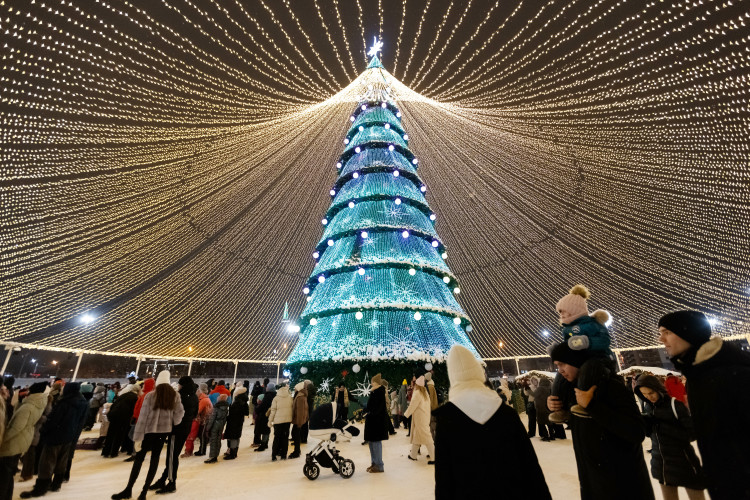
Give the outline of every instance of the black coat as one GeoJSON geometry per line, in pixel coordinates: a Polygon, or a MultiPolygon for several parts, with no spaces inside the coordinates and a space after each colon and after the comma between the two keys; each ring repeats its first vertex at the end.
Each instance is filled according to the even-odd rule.
{"type": "Polygon", "coordinates": [[[621,379],[615,376],[599,383],[593,398],[586,409],[591,418],[586,418],[573,415],[570,422],[581,490],[581,500],[609,499],[614,500],[654,500],[654,495],[644,458],[642,444],[645,437],[645,425],[631,391],[625,387],[621,379]]]}
{"type": "Polygon", "coordinates": [[[270,408],[273,401],[276,395],[276,391],[272,391],[264,393],[263,399],[258,407],[258,412],[256,420],[256,431],[262,434],[267,434],[271,432],[271,430],[268,424],[268,417],[266,414],[270,408]]]}
{"type": "Polygon", "coordinates": [[[129,424],[133,416],[135,406],[139,396],[133,392],[129,392],[122,395],[117,396],[113,402],[107,413],[107,418],[111,425],[119,425],[125,422],[129,424]]]}
{"type": "Polygon", "coordinates": [[[247,399],[242,397],[236,397],[230,406],[224,435],[224,439],[240,439],[241,437],[245,417],[249,415],[249,407],[247,399]]]}
{"type": "Polygon", "coordinates": [[[517,412],[504,403],[485,424],[480,424],[471,419],[450,401],[433,412],[437,422],[435,438],[435,499],[479,499],[500,498],[532,500],[551,499],[550,494],[533,448],[517,412]],[[512,459],[508,459],[500,450],[512,450],[512,459]]]}
{"type": "Polygon", "coordinates": [[[708,489],[712,500],[729,500],[750,499],[750,432],[750,389],[750,355],[733,345],[714,337],[691,356],[671,359],[687,378],[687,394],[693,425],[705,471],[709,480],[708,489]]]}
{"type": "MultiPolygon", "coordinates": [[[[646,401],[646,414],[644,418],[647,425],[647,431],[651,437],[652,446],[651,455],[651,468],[652,476],[662,484],[673,486],[680,486],[700,490],[707,488],[707,482],[702,470],[700,462],[691,444],[694,439],[690,414],[684,404],[678,400],[674,400],[674,412],[672,406],[672,399],[665,392],[655,404],[646,401]]],[[[638,390],[637,394],[645,400],[638,390]]]]}
{"type": "Polygon", "coordinates": [[[388,416],[386,407],[385,388],[381,386],[371,392],[366,407],[366,414],[364,432],[364,440],[370,442],[382,441],[388,439],[388,416]]]}
{"type": "Polygon", "coordinates": [[[53,446],[71,443],[77,440],[81,433],[88,413],[89,404],[80,392],[80,385],[74,382],[70,382],[64,387],[62,396],[53,407],[40,431],[41,442],[48,446],[53,446]]]}
{"type": "Polygon", "coordinates": [[[181,387],[179,393],[185,412],[180,424],[176,425],[174,430],[177,431],[181,430],[189,432],[193,421],[196,417],[198,413],[199,400],[197,395],[195,386],[189,387],[181,387]]]}

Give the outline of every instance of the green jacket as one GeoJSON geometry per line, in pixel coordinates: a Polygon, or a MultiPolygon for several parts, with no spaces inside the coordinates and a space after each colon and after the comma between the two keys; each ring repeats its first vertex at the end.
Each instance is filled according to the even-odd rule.
{"type": "Polygon", "coordinates": [[[33,439],[35,425],[40,418],[47,404],[47,395],[43,393],[29,394],[20,406],[15,410],[6,430],[0,448],[0,457],[11,457],[25,453],[28,449],[33,439]]]}

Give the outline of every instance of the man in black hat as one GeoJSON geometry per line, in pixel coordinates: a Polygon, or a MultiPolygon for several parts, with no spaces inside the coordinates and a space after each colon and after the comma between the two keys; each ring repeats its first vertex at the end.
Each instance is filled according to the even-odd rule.
{"type": "Polygon", "coordinates": [[[732,344],[724,342],[721,337],[711,337],[712,329],[705,315],[697,311],[684,310],[669,313],[662,317],[658,324],[660,339],[676,368],[687,378],[687,399],[705,471],[709,477],[709,492],[712,500],[735,499],[750,499],[750,454],[750,434],[746,431],[750,425],[750,355],[732,344]]]}
{"type": "MultiPolygon", "coordinates": [[[[599,499],[628,500],[637,498],[642,500],[655,499],[643,454],[642,443],[645,437],[645,426],[631,391],[626,388],[621,378],[612,372],[608,377],[586,391],[575,388],[575,398],[578,404],[586,409],[586,413],[573,413],[569,422],[571,426],[582,499],[599,499]]],[[[587,350],[572,350],[565,341],[551,348],[550,355],[560,374],[574,387],[581,367],[590,355],[587,350]]],[[[562,403],[556,396],[549,396],[547,405],[552,412],[562,409],[562,403]]]]}

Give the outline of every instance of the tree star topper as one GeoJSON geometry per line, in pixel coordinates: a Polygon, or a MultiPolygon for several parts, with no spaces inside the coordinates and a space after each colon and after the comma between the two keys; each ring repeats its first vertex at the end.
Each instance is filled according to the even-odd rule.
{"type": "Polygon", "coordinates": [[[374,36],[373,45],[368,52],[369,57],[370,56],[377,56],[378,52],[382,51],[383,42],[377,39],[379,38],[375,37],[374,36]]]}

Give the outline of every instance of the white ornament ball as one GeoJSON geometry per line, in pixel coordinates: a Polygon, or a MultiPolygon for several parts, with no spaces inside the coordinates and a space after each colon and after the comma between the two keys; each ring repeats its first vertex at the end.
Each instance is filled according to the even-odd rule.
{"type": "Polygon", "coordinates": [[[312,326],[314,326],[318,323],[316,318],[311,318],[309,324],[312,326]]]}
{"type": "Polygon", "coordinates": [[[422,316],[420,312],[415,312],[413,318],[418,321],[422,319],[422,316]]]}
{"type": "Polygon", "coordinates": [[[308,368],[304,366],[303,365],[300,369],[300,373],[304,375],[305,374],[308,372],[308,368]]]}
{"type": "Polygon", "coordinates": [[[459,317],[455,317],[453,320],[454,324],[459,325],[461,324],[461,318],[459,317]]]}
{"type": "Polygon", "coordinates": [[[466,332],[471,332],[473,329],[472,325],[468,325],[465,329],[466,332]]]}
{"type": "Polygon", "coordinates": [[[359,373],[361,368],[360,365],[356,364],[352,366],[352,371],[355,373],[359,373]]]}
{"type": "Polygon", "coordinates": [[[361,311],[357,311],[355,315],[355,317],[358,321],[359,320],[363,319],[363,313],[361,311]]]}
{"type": "Polygon", "coordinates": [[[409,275],[414,276],[416,273],[416,269],[412,268],[410,268],[408,272],[409,272],[409,275]]]}
{"type": "Polygon", "coordinates": [[[425,365],[425,370],[427,371],[431,371],[433,367],[432,363],[428,362],[425,365]]]}

